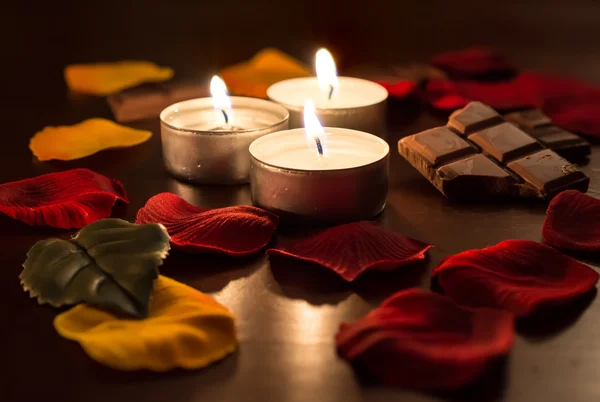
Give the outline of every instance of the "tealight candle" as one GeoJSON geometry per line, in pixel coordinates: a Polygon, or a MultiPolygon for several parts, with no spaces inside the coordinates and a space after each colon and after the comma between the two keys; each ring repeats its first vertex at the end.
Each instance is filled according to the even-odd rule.
{"type": "Polygon", "coordinates": [[[316,115],[324,126],[348,128],[374,133],[381,136],[385,135],[386,121],[385,115],[388,92],[384,87],[374,82],[362,79],[349,77],[337,77],[335,62],[329,53],[324,49],[317,51],[316,62],[317,77],[309,77],[284,80],[270,86],[267,91],[268,98],[284,106],[290,113],[290,128],[296,128],[303,127],[303,108],[305,100],[310,99],[316,104],[316,115]]]}
{"type": "Polygon", "coordinates": [[[228,97],[225,85],[218,77],[213,77],[211,84],[212,98],[200,98],[176,103],[164,109],[160,115],[161,123],[161,137],[164,163],[168,172],[179,179],[196,183],[213,184],[224,184],[247,183],[249,179],[250,157],[248,148],[253,141],[269,133],[287,129],[289,115],[286,109],[270,101],[244,97],[228,97]]]}
{"type": "Polygon", "coordinates": [[[385,206],[388,190],[389,146],[383,139],[367,133],[343,128],[323,128],[316,117],[312,103],[308,102],[305,108],[305,119],[306,129],[293,129],[270,134],[254,141],[250,147],[251,160],[250,181],[253,202],[258,206],[274,212],[283,217],[329,223],[337,223],[369,219],[380,213],[385,206]]]}

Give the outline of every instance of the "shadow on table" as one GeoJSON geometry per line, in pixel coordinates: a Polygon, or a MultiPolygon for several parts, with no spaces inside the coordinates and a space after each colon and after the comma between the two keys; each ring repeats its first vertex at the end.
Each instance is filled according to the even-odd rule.
{"type": "Polygon", "coordinates": [[[516,321],[516,328],[518,332],[532,342],[541,342],[560,333],[575,324],[583,313],[589,306],[597,296],[597,289],[595,289],[583,295],[577,299],[563,306],[554,306],[551,308],[545,308],[538,311],[527,317],[521,318],[516,321]]]}
{"type": "Polygon", "coordinates": [[[278,283],[282,294],[289,298],[302,299],[313,305],[331,304],[335,305],[346,299],[350,294],[355,293],[371,304],[378,305],[385,299],[398,291],[413,287],[418,287],[423,281],[423,277],[427,272],[428,260],[416,263],[389,271],[366,271],[349,284],[335,273],[326,268],[319,265],[294,259],[289,257],[270,255],[270,267],[274,280],[278,283]]]}
{"type": "Polygon", "coordinates": [[[171,250],[169,257],[165,260],[164,264],[160,269],[163,274],[177,280],[185,283],[205,293],[213,293],[222,289],[232,281],[250,276],[262,266],[266,264],[266,258],[261,252],[257,255],[245,258],[234,258],[224,255],[202,254],[191,254],[176,250],[171,250]]]}
{"type": "MultiPolygon", "coordinates": [[[[506,373],[509,362],[507,358],[500,358],[494,362],[490,366],[481,377],[471,384],[457,390],[449,391],[419,391],[449,402],[494,402],[502,399],[506,386],[506,373]]],[[[381,386],[366,369],[359,364],[354,363],[353,366],[358,381],[365,387],[377,387],[381,386]]]]}

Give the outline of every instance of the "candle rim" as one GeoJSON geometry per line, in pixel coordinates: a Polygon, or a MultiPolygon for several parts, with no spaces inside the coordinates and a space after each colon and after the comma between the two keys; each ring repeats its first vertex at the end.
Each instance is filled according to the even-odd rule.
{"type": "MultiPolygon", "coordinates": [[[[221,136],[235,134],[237,135],[256,132],[273,128],[289,121],[289,111],[284,107],[276,102],[264,99],[239,96],[229,96],[232,104],[232,108],[235,112],[234,100],[241,101],[247,101],[271,106],[273,108],[277,108],[285,117],[272,124],[256,128],[245,128],[235,131],[219,130],[221,131],[211,130],[192,129],[175,126],[166,121],[166,114],[172,109],[182,104],[207,103],[206,109],[214,109],[212,103],[212,97],[193,98],[188,100],[177,102],[168,106],[162,110],[159,116],[161,124],[162,124],[182,134],[197,135],[208,135],[221,136]]],[[[236,106],[241,107],[241,105],[236,106]]]]}
{"type": "Polygon", "coordinates": [[[382,162],[387,158],[389,158],[390,148],[389,144],[383,139],[372,134],[357,130],[349,129],[338,127],[324,127],[325,131],[331,131],[327,134],[336,134],[335,131],[342,130],[360,134],[366,136],[373,137],[381,144],[385,146],[385,152],[377,159],[368,163],[356,166],[346,168],[324,169],[308,169],[284,167],[267,162],[259,158],[251,151],[254,144],[258,144],[262,141],[266,141],[266,138],[270,136],[287,134],[291,132],[304,132],[305,128],[299,128],[279,131],[267,134],[253,141],[249,147],[249,152],[252,160],[254,160],[266,166],[291,173],[297,172],[300,173],[313,173],[324,174],[345,172],[349,172],[355,169],[362,169],[382,162]]]}
{"type": "MultiPolygon", "coordinates": [[[[382,94],[386,94],[382,99],[375,102],[361,104],[360,106],[340,107],[333,106],[329,107],[319,107],[315,104],[316,111],[320,113],[330,111],[346,111],[374,106],[384,102],[389,98],[389,93],[385,87],[376,82],[361,78],[344,76],[339,76],[340,84],[340,89],[342,85],[342,81],[347,80],[351,80],[369,83],[369,84],[377,87],[382,90],[382,94]]],[[[270,85],[267,90],[267,96],[269,100],[284,106],[288,109],[297,110],[303,109],[304,104],[300,105],[292,104],[277,100],[270,93],[272,88],[296,81],[314,81],[318,83],[318,79],[315,75],[310,77],[300,77],[283,80],[270,85]]]]}

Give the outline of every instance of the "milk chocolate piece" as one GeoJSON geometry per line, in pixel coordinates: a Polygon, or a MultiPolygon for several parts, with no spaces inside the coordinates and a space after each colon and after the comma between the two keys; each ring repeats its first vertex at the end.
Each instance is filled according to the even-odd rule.
{"type": "Polygon", "coordinates": [[[574,134],[556,126],[552,125],[551,119],[538,109],[530,109],[516,112],[505,115],[505,118],[518,126],[530,135],[548,148],[553,150],[562,156],[570,160],[580,160],[591,154],[591,150],[589,142],[582,138],[574,134]]]}
{"type": "Polygon", "coordinates": [[[542,148],[541,144],[533,138],[510,123],[506,122],[488,128],[470,135],[468,138],[482,149],[484,153],[488,154],[501,163],[505,163],[522,155],[527,155],[534,151],[542,148]]]}
{"type": "Polygon", "coordinates": [[[589,178],[574,165],[570,163],[526,133],[510,123],[505,122],[485,109],[493,110],[483,104],[469,105],[464,108],[470,113],[455,112],[456,121],[461,121],[463,132],[469,132],[473,126],[480,128],[467,137],[461,136],[455,125],[434,128],[402,139],[398,144],[399,153],[424,175],[441,192],[449,198],[455,200],[468,200],[495,199],[507,197],[530,197],[548,200],[565,189],[575,189],[586,192],[589,184],[589,178]]]}
{"type": "Polygon", "coordinates": [[[410,142],[410,148],[419,153],[429,165],[435,167],[447,163],[452,160],[475,152],[474,148],[468,143],[461,138],[457,136],[445,127],[438,127],[420,133],[407,139],[407,142],[410,142]]]}
{"type": "Polygon", "coordinates": [[[459,134],[466,135],[471,133],[499,123],[503,121],[503,117],[493,109],[486,105],[480,102],[471,102],[463,108],[456,111],[451,114],[448,123],[448,127],[455,129],[459,134]]]}
{"type": "Polygon", "coordinates": [[[118,94],[109,96],[107,100],[115,118],[119,122],[127,122],[149,118],[154,118],[159,116],[160,112],[168,106],[174,103],[195,98],[206,96],[206,83],[173,81],[174,82],[146,84],[126,90],[118,94]]]}

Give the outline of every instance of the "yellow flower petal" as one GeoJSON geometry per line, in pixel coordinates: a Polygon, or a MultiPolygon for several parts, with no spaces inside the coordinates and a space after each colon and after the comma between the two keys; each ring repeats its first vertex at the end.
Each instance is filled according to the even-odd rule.
{"type": "Polygon", "coordinates": [[[280,81],[291,78],[303,77],[312,75],[310,68],[299,61],[284,53],[276,49],[270,48],[266,48],[257,53],[251,60],[228,67],[222,70],[219,74],[226,83],[230,92],[235,95],[250,96],[263,98],[267,97],[266,92],[269,86],[280,81]]]}
{"type": "Polygon", "coordinates": [[[236,349],[237,343],[233,315],[223,306],[207,295],[167,277],[161,276],[155,281],[155,287],[150,305],[148,318],[142,320],[120,319],[109,313],[86,305],[79,305],[68,311],[57,316],[54,321],[55,328],[61,336],[79,342],[89,356],[100,363],[116,369],[127,371],[145,369],[156,371],[164,371],[179,367],[190,369],[200,368],[225,357],[236,349]]]}
{"type": "Polygon", "coordinates": [[[112,148],[133,146],[147,141],[152,135],[150,131],[138,130],[119,125],[109,120],[98,118],[93,118],[72,126],[46,127],[31,138],[29,146],[34,155],[41,161],[52,160],[50,159],[71,160],[86,157],[102,150],[112,148]]]}
{"type": "Polygon", "coordinates": [[[171,79],[174,73],[172,69],[165,67],[160,67],[153,63],[144,61],[120,61],[120,62],[77,65],[70,65],[65,68],[65,79],[69,88],[73,91],[89,94],[98,95],[107,95],[119,92],[127,88],[133,87],[143,83],[152,82],[159,82],[171,79]]]}

